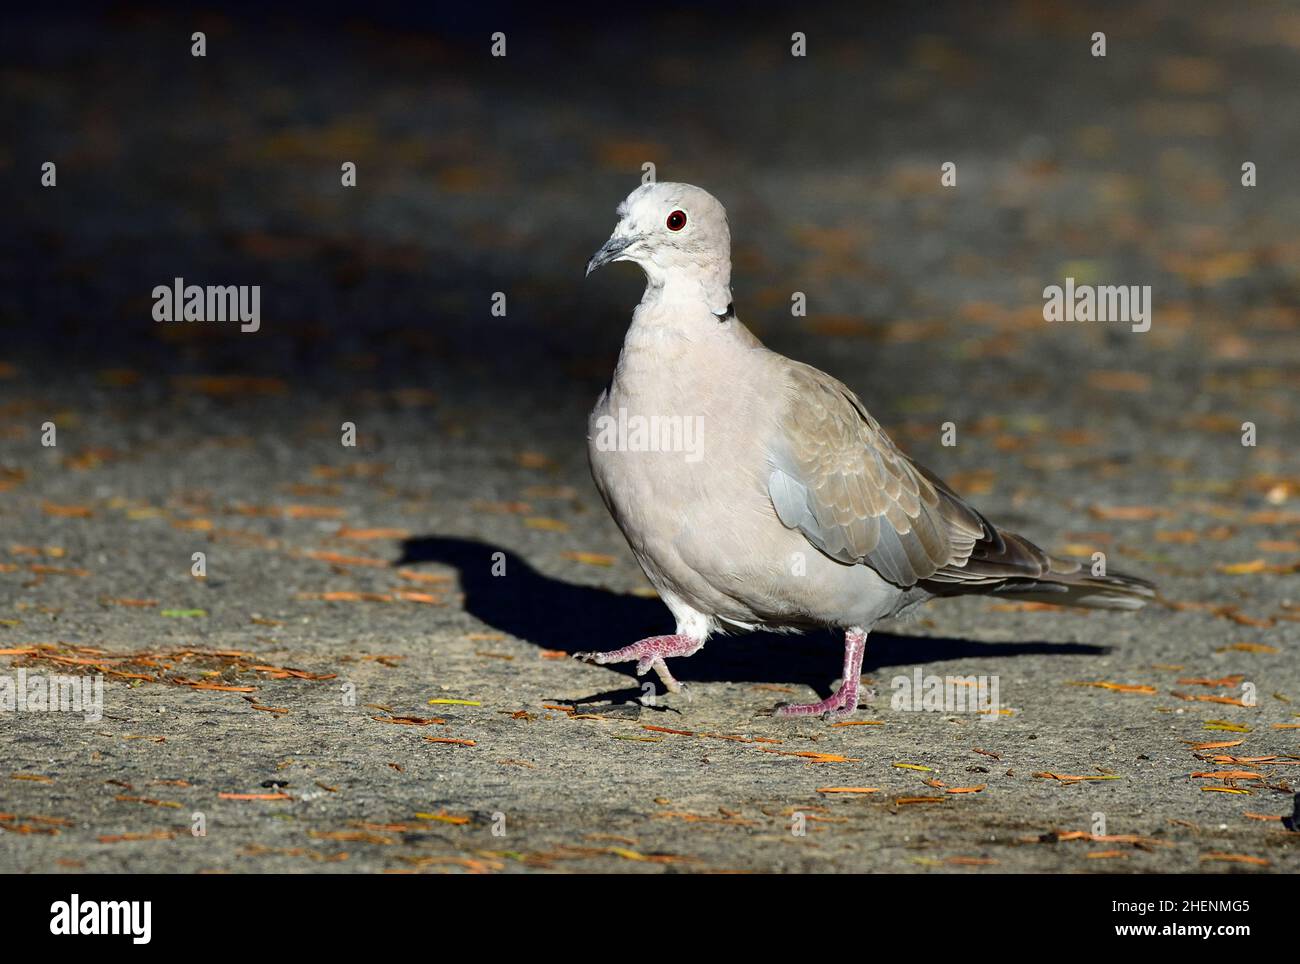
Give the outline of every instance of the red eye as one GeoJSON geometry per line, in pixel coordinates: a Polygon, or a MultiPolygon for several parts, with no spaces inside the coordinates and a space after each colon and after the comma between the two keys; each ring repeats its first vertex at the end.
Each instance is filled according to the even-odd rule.
{"type": "Polygon", "coordinates": [[[668,229],[675,232],[683,229],[686,225],[687,219],[686,213],[680,210],[676,210],[669,214],[666,223],[668,229]]]}

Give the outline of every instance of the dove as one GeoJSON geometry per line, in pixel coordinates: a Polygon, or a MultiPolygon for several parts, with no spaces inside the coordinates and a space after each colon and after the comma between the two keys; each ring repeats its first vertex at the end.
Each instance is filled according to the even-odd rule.
{"type": "Polygon", "coordinates": [[[1024,537],[996,527],[936,475],[901,452],[851,389],[830,375],[768,349],[738,319],[732,298],[730,229],[724,207],[711,194],[691,184],[659,182],[639,186],[618,206],[615,232],[587,263],[587,274],[610,262],[632,262],[643,270],[647,285],[628,328],[612,378],[588,418],[588,454],[594,483],[640,566],[675,620],[675,632],[643,639],[610,651],[575,653],[575,658],[595,664],[634,662],[638,677],[653,669],[670,693],[681,689],[665,661],[695,654],[713,634],[752,631],[802,632],[823,627],[844,632],[844,655],[839,687],[819,703],[778,705],[776,715],[840,717],[856,711],[867,636],[874,624],[938,597],[977,594],[1095,608],[1135,610],[1155,596],[1152,583],[1121,574],[1093,575],[1076,562],[1053,557],[1024,537]],[[693,425],[693,447],[679,444],[693,425]]]}

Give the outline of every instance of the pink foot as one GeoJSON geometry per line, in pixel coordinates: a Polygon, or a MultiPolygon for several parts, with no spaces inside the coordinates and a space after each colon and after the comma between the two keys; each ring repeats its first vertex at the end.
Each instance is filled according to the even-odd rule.
{"type": "Polygon", "coordinates": [[[680,634],[646,638],[619,649],[607,652],[582,652],[574,654],[574,658],[582,661],[601,665],[620,662],[636,661],[636,675],[641,676],[653,668],[668,691],[675,693],[681,691],[681,684],[673,678],[664,661],[666,658],[691,656],[702,647],[704,641],[680,634]]]}
{"type": "Polygon", "coordinates": [[[867,633],[860,629],[854,628],[846,631],[842,681],[838,690],[825,700],[810,704],[783,704],[774,709],[774,715],[782,717],[811,716],[825,716],[836,717],[849,715],[857,709],[860,684],[861,670],[867,633]]]}

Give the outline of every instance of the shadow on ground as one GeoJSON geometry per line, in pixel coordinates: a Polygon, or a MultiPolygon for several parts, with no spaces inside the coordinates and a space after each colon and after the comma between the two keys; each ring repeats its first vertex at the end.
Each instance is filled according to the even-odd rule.
{"type": "MultiPolygon", "coordinates": [[[[466,611],[495,629],[545,649],[570,653],[613,649],[671,629],[671,618],[662,601],[566,582],[543,574],[506,548],[478,540],[427,535],[406,540],[397,565],[406,566],[432,562],[454,567],[459,573],[466,611]]],[[[842,661],[841,641],[826,631],[803,637],[761,632],[729,637],[716,637],[694,657],[673,661],[673,673],[684,682],[751,682],[807,685],[825,694],[842,661]]],[[[1106,646],[1039,641],[999,643],[925,636],[905,636],[876,632],[871,635],[863,668],[864,675],[884,667],[1013,656],[1050,655],[1103,655],[1110,651],[1106,646]]],[[[602,699],[641,695],[639,689],[601,694],[602,699]]],[[[629,665],[615,668],[632,674],[629,665]]]]}

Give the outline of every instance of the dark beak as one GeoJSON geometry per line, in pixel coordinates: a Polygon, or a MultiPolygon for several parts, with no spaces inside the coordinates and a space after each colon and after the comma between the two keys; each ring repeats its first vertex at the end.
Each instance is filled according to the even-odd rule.
{"type": "Polygon", "coordinates": [[[635,237],[611,237],[593,256],[588,263],[586,269],[587,277],[596,269],[617,259],[636,239],[635,237]]]}

